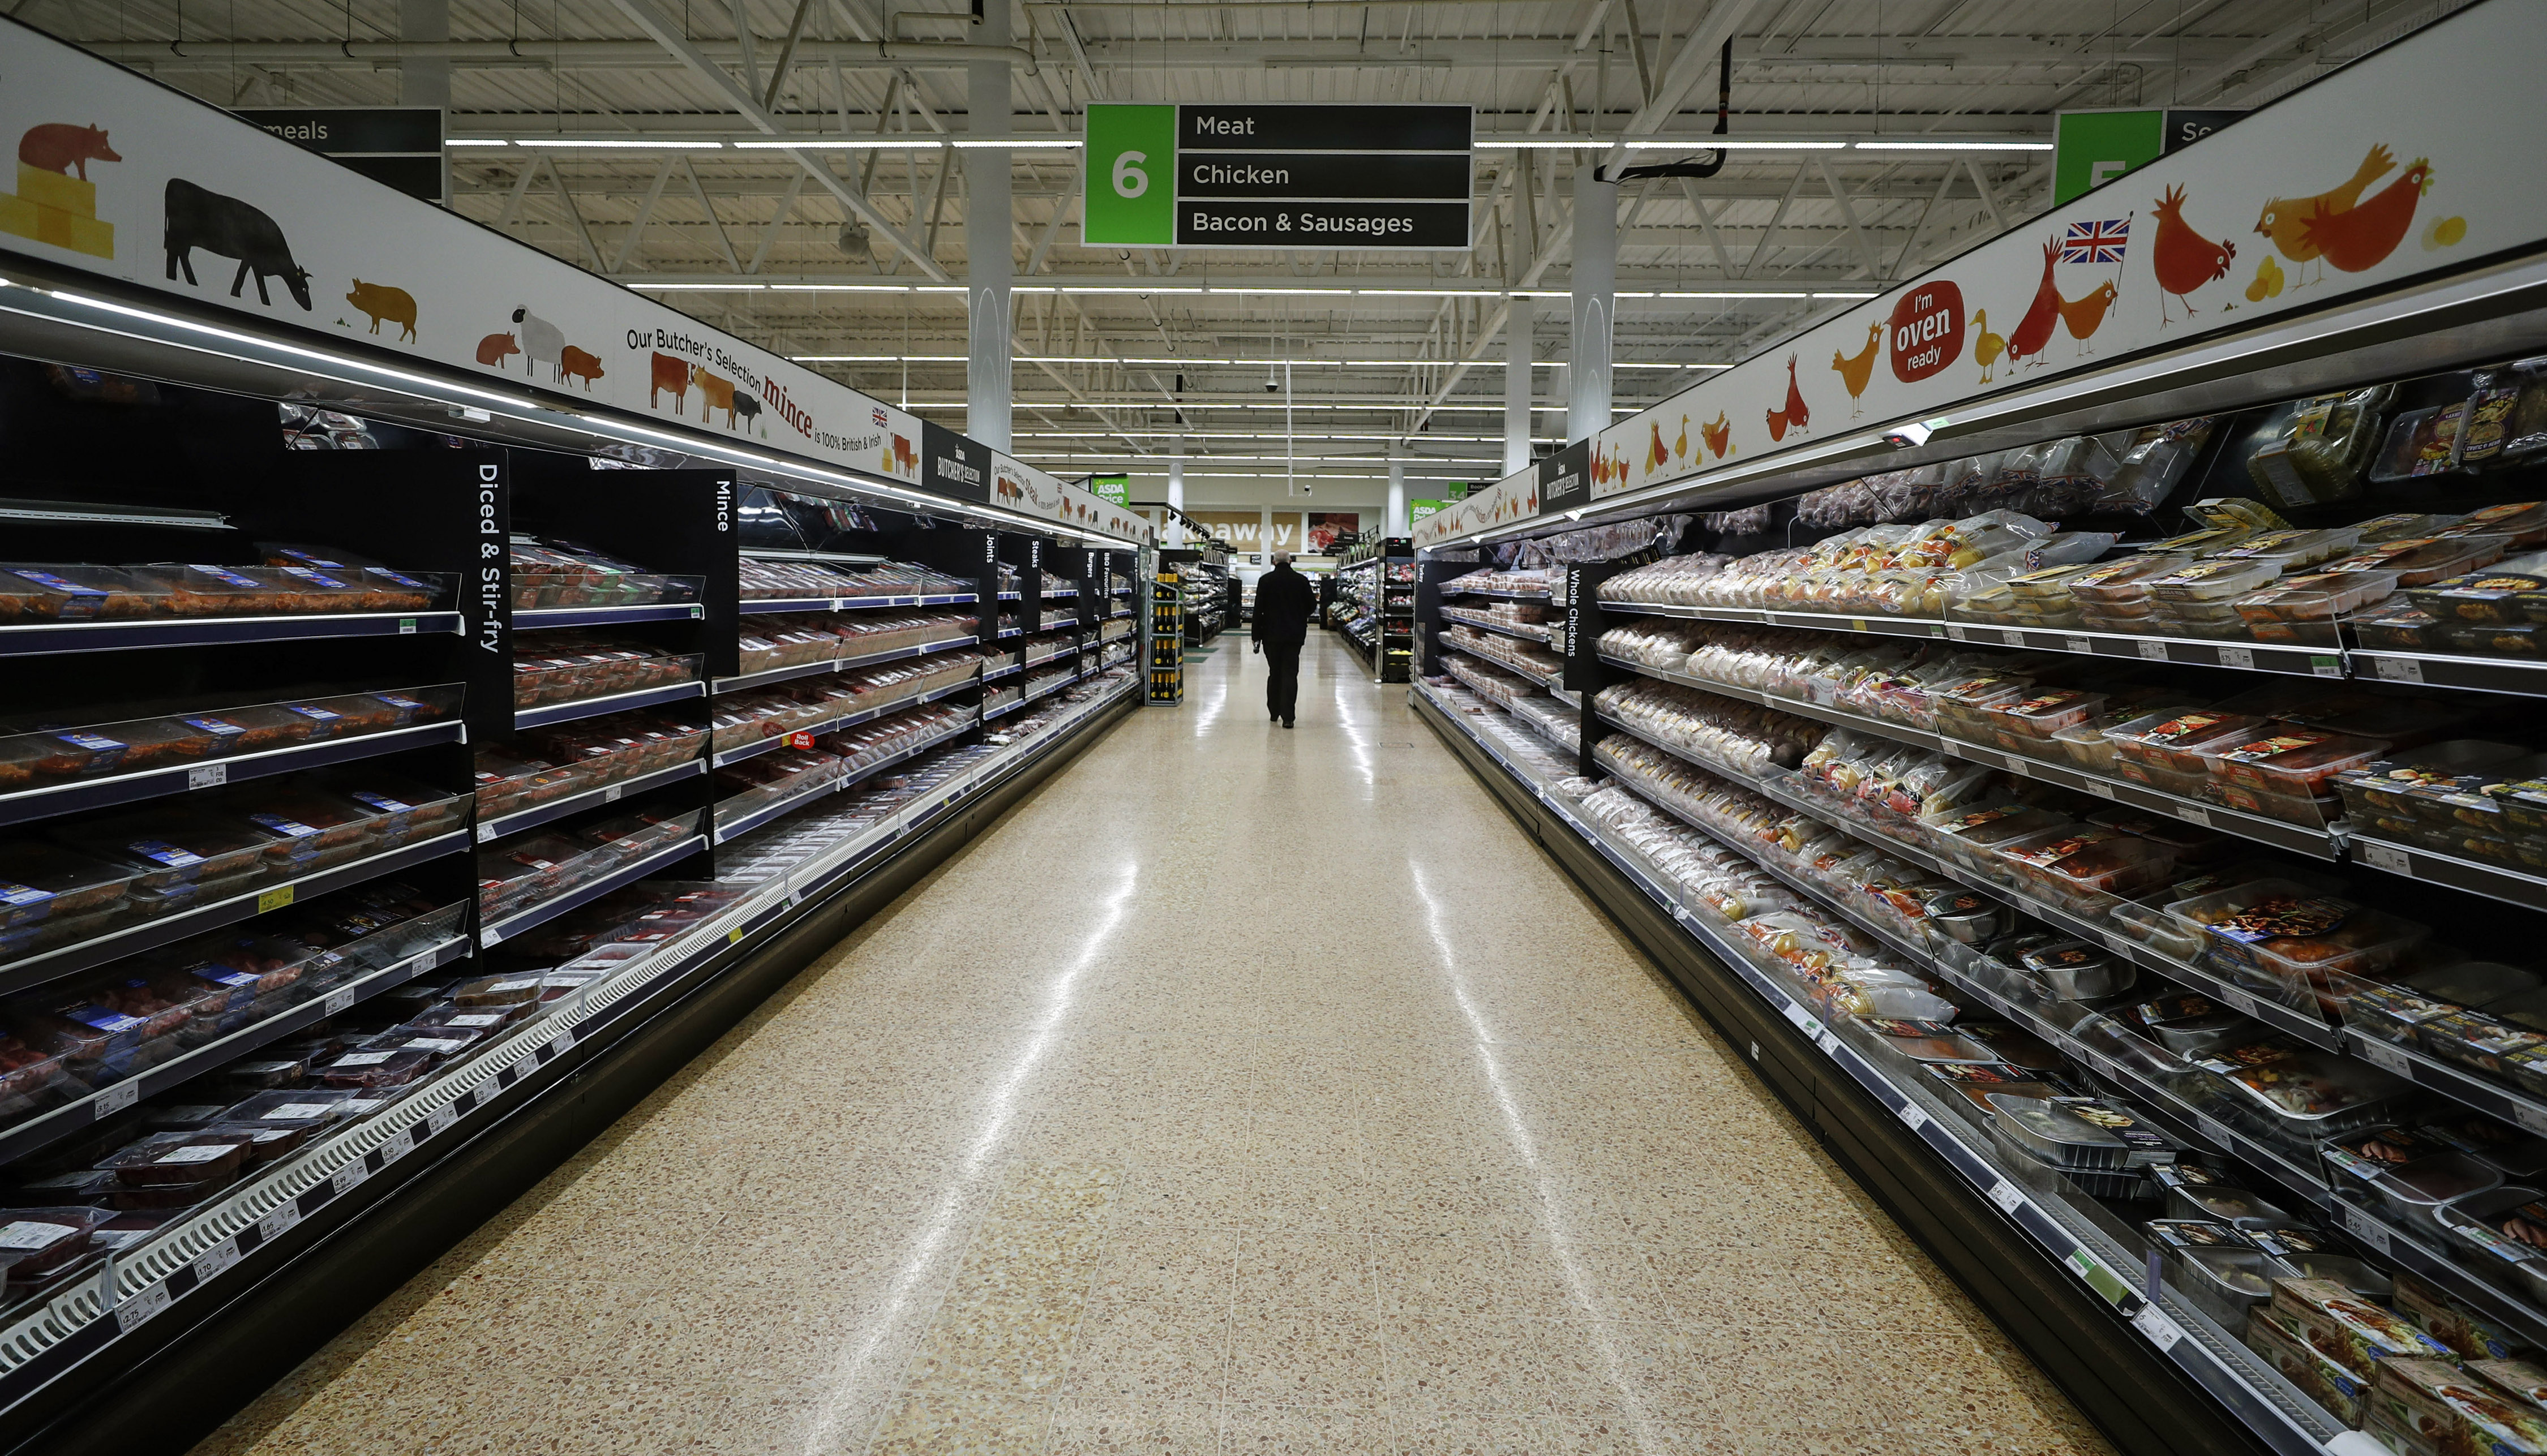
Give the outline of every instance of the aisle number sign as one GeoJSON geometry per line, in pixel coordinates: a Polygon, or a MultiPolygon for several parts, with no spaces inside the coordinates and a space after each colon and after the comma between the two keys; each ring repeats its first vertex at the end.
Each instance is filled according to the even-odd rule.
{"type": "Polygon", "coordinates": [[[2240,110],[2146,109],[2061,112],[2056,117],[2055,149],[2055,206],[2060,206],[2115,178],[2202,138],[2245,114],[2240,110]]]}
{"type": "Polygon", "coordinates": [[[1472,112],[1463,106],[1187,105],[1092,104],[1088,107],[1084,242],[1093,246],[1211,246],[1256,248],[1466,249],[1470,236],[1472,112]]]}

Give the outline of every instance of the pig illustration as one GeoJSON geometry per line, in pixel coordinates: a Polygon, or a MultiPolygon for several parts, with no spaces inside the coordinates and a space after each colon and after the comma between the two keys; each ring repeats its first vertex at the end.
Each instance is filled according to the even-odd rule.
{"type": "Polygon", "coordinates": [[[561,376],[581,379],[586,392],[590,392],[592,381],[602,377],[604,372],[597,357],[571,345],[565,345],[561,353],[561,376]]]}
{"type": "Polygon", "coordinates": [[[346,300],[355,308],[371,317],[371,333],[377,335],[384,319],[402,325],[401,343],[417,339],[416,326],[417,305],[412,296],[402,290],[383,285],[368,284],[356,277],[346,300]]]}
{"type": "Polygon", "coordinates": [[[18,153],[21,164],[66,175],[75,166],[80,180],[87,181],[86,163],[92,160],[118,162],[124,159],[109,146],[107,130],[94,126],[76,127],[63,124],[48,124],[32,127],[22,137],[18,153]]]}
{"type": "Polygon", "coordinates": [[[508,332],[485,335],[476,350],[476,361],[484,366],[501,369],[506,358],[521,352],[514,335],[508,332]]]}

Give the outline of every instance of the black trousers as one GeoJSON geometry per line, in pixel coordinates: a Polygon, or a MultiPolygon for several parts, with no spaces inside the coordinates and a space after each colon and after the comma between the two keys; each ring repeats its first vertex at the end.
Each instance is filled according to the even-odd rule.
{"type": "Polygon", "coordinates": [[[1303,643],[1267,642],[1262,645],[1269,672],[1267,701],[1270,713],[1285,721],[1291,721],[1295,715],[1298,678],[1298,665],[1303,643]]]}

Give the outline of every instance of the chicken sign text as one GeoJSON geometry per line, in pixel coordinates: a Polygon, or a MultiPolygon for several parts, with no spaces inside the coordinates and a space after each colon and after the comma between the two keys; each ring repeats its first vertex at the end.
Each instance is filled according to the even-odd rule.
{"type": "Polygon", "coordinates": [[[1897,300],[1887,323],[1891,371],[1902,384],[1920,381],[1940,372],[1961,355],[1966,329],[1964,302],[1960,288],[1952,281],[1936,280],[1909,291],[1897,300]]]}

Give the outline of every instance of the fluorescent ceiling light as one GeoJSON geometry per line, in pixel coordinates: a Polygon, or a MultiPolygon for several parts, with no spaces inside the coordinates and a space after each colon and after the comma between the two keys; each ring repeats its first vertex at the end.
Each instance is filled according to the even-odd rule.
{"type": "Polygon", "coordinates": [[[1602,144],[1622,144],[1632,150],[1666,149],[1698,151],[1718,149],[1737,150],[1834,150],[1847,148],[1849,142],[1842,140],[1737,140],[1711,137],[1697,140],[1679,139],[1660,140],[1629,139],[1623,142],[1602,144]]]}
{"type": "Polygon", "coordinates": [[[508,147],[513,143],[499,138],[467,139],[455,138],[446,141],[446,145],[452,147],[484,148],[497,148],[508,147]]]}
{"type": "Polygon", "coordinates": [[[726,143],[716,141],[559,137],[528,137],[514,139],[514,144],[534,148],[674,150],[722,149],[726,143]]]}
{"type": "MultiPolygon", "coordinates": [[[[959,284],[902,285],[778,283],[763,286],[774,292],[821,292],[964,294],[968,292],[967,286],[959,284]]],[[[648,285],[654,287],[678,290],[682,285],[648,285]]]]}
{"type": "MultiPolygon", "coordinates": [[[[1090,365],[1110,364],[1151,367],[1205,368],[1278,368],[1287,363],[1298,368],[1320,367],[1396,370],[1417,367],[1446,368],[1449,362],[1436,360],[1334,360],[1301,358],[1288,361],[1267,359],[1135,357],[1120,360],[1095,356],[1013,356],[1014,364],[1090,365]]],[[[814,354],[789,356],[792,362],[811,364],[967,364],[968,355],[814,354]]],[[[1724,370],[1734,367],[1728,364],[1650,361],[1613,361],[1612,369],[1665,370],[1724,370]]],[[[742,284],[714,285],[661,285],[640,284],[629,287],[651,291],[728,291],[761,289],[784,291],[790,286],[742,284]]],[[[1508,361],[1499,357],[1466,361],[1470,369],[1505,368],[1508,361]]],[[[1228,407],[1204,401],[1186,401],[1186,408],[1228,407]]],[[[1563,361],[1539,360],[1534,368],[1561,368],[1563,361]]],[[[1249,402],[1244,407],[1280,407],[1279,403],[1249,402]]],[[[1396,408],[1400,405],[1372,404],[1371,408],[1396,408]]],[[[1501,405],[1462,406],[1501,409],[1501,405]]],[[[1557,407],[1535,403],[1534,408],[1542,409],[1557,407]]]]}
{"type": "Polygon", "coordinates": [[[992,137],[954,137],[951,144],[959,148],[992,148],[1014,149],[1045,148],[1076,148],[1082,144],[1081,137],[1058,135],[1054,136],[992,137]]]}
{"type": "Polygon", "coordinates": [[[662,285],[638,283],[626,285],[633,291],[669,292],[727,292],[765,291],[770,286],[757,283],[713,283],[662,285]]]}
{"type": "Polygon", "coordinates": [[[1876,292],[1868,291],[1866,292],[1816,292],[1811,297],[1817,300],[1863,300],[1877,297],[1876,292]]]}
{"type": "Polygon", "coordinates": [[[1621,299],[1728,300],[1758,299],[1791,300],[1805,299],[1807,295],[1801,292],[1755,292],[1678,291],[1636,292],[1619,291],[1613,297],[1621,299]]]}
{"type": "Polygon", "coordinates": [[[2029,152],[2052,151],[2055,144],[2048,142],[1986,141],[1945,141],[1871,140],[1855,142],[1855,150],[1932,150],[2029,152]]]}

